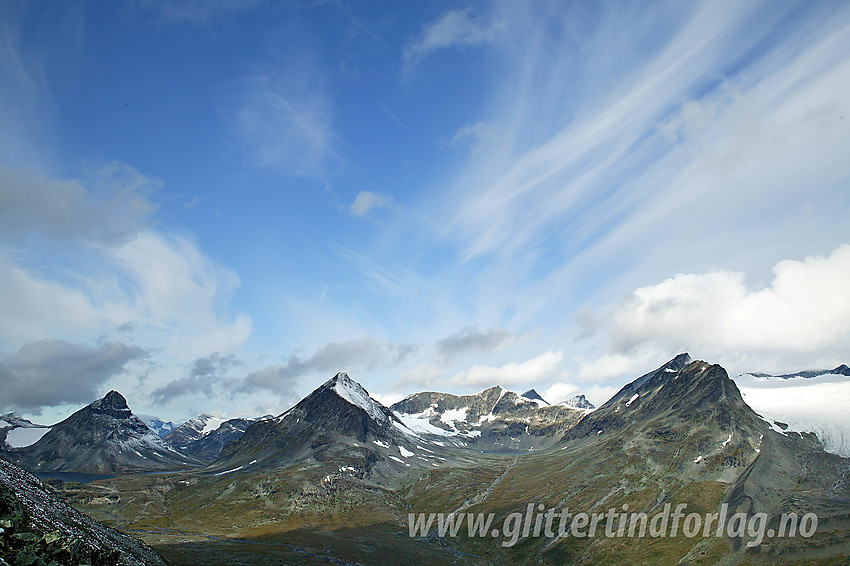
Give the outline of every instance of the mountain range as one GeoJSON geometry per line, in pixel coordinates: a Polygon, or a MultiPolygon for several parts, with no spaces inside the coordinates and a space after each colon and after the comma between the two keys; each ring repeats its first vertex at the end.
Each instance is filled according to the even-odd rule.
{"type": "Polygon", "coordinates": [[[164,437],[165,442],[174,448],[182,452],[205,461],[215,460],[226,445],[240,438],[255,419],[239,418],[225,420],[208,414],[203,414],[189,420],[175,428],[164,437]]]}
{"type": "Polygon", "coordinates": [[[597,409],[582,396],[550,405],[533,389],[521,394],[496,386],[468,395],[421,391],[385,408],[346,373],[338,373],[284,413],[257,419],[221,419],[201,414],[161,438],[133,414],[119,393],[112,392],[53,427],[31,446],[3,451],[4,456],[31,470],[69,470],[103,473],[175,470],[172,474],[126,475],[85,485],[59,484],[65,496],[83,510],[109,524],[142,529],[145,539],[175,563],[202,564],[211,551],[225,562],[265,563],[256,557],[270,553],[280,561],[300,562],[309,556],[331,563],[619,563],[773,564],[777,562],[838,564],[850,551],[850,459],[824,449],[823,436],[789,426],[762,409],[766,391],[803,382],[815,390],[829,384],[833,398],[848,387],[842,369],[778,376],[747,374],[731,379],[722,367],[680,354],[660,367],[633,380],[597,409]],[[751,549],[751,537],[642,539],[600,538],[596,539],[525,537],[507,548],[486,537],[398,538],[407,528],[408,512],[494,513],[497,523],[532,506],[601,512],[616,506],[651,513],[682,502],[703,513],[725,506],[731,513],[765,513],[774,529],[782,513],[816,513],[820,521],[816,538],[766,540],[751,549]],[[238,549],[204,538],[210,534],[242,540],[238,549]]]}

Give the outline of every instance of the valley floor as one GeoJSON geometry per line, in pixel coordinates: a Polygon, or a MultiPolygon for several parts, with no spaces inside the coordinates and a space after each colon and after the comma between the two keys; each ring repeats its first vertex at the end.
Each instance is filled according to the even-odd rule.
{"type": "MultiPolygon", "coordinates": [[[[465,524],[456,537],[409,537],[408,515],[442,510],[461,512],[494,512],[499,525],[520,499],[534,500],[536,493],[557,493],[579,509],[609,490],[609,478],[573,475],[581,466],[563,472],[560,484],[552,484],[552,476],[535,472],[550,467],[557,454],[540,454],[522,456],[483,456],[477,466],[449,467],[405,478],[390,490],[358,479],[341,477],[331,482],[316,481],[318,469],[306,466],[282,471],[227,477],[191,473],[123,476],[87,484],[52,482],[76,507],[103,522],[134,535],[155,548],[171,565],[386,564],[648,564],[817,564],[846,566],[850,549],[836,553],[834,540],[828,553],[796,555],[791,547],[778,554],[768,546],[748,553],[725,538],[690,539],[682,537],[657,539],[570,539],[557,543],[545,538],[521,538],[514,547],[504,548],[501,538],[469,538],[465,524]]],[[[690,505],[689,509],[708,510],[716,508],[731,486],[718,482],[669,482],[656,489],[632,489],[612,498],[615,506],[627,500],[637,507],[659,496],[659,489],[690,505]]],[[[845,524],[837,533],[848,532],[845,524]]]]}

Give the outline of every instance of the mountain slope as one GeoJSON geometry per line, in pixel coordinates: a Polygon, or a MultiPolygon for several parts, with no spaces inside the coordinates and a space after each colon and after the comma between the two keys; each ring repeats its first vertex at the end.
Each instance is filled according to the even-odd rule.
{"type": "Polygon", "coordinates": [[[72,508],[57,497],[36,477],[13,464],[0,460],[0,564],[61,564],[67,566],[90,564],[138,566],[165,566],[165,562],[150,548],[133,538],[101,524],[72,508]]]}
{"type": "Polygon", "coordinates": [[[199,464],[197,460],[180,454],[165,444],[161,438],[132,413],[124,397],[112,390],[103,398],[93,402],[56,425],[36,443],[28,447],[7,452],[7,456],[24,468],[34,471],[68,471],[101,474],[156,470],[180,469],[199,464]]]}
{"type": "MultiPolygon", "coordinates": [[[[721,366],[695,361],[685,354],[627,384],[612,399],[580,421],[554,449],[523,455],[482,492],[455,496],[453,507],[442,503],[443,510],[463,509],[467,512],[495,513],[497,523],[513,512],[523,516],[529,506],[599,514],[627,505],[630,512],[658,513],[667,505],[687,504],[687,512],[716,513],[724,502],[730,513],[767,513],[770,527],[776,529],[780,513],[816,513],[820,520],[818,534],[810,539],[765,539],[755,551],[743,544],[753,539],[752,534],[739,538],[715,537],[625,538],[598,536],[594,539],[525,537],[492,561],[504,563],[673,563],[742,564],[776,564],[782,559],[795,563],[835,563],[835,557],[845,556],[850,549],[848,536],[850,509],[850,461],[825,452],[813,435],[782,433],[748,407],[737,388],[721,366]]],[[[430,474],[413,483],[408,491],[416,511],[434,511],[431,501],[444,501],[457,487],[439,475],[430,474]]],[[[493,556],[493,540],[461,537],[450,542],[462,553],[493,556]]]]}

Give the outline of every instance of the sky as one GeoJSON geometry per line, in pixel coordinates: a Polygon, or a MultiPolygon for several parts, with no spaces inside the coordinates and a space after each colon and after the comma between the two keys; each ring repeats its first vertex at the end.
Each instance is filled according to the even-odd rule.
{"type": "Polygon", "coordinates": [[[785,372],[850,363],[850,4],[842,1],[588,2],[386,2],[222,0],[81,2],[0,0],[0,411],[16,411],[41,423],[55,422],[114,388],[126,396],[133,411],[179,421],[204,412],[226,417],[280,414],[338,371],[346,371],[386,405],[420,390],[474,393],[494,384],[521,391],[533,387],[552,403],[582,393],[599,405],[626,383],[684,351],[735,372],[785,372]]]}

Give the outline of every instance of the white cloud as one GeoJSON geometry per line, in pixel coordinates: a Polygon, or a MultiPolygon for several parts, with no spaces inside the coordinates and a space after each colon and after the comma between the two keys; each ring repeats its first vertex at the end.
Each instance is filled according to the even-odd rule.
{"type": "Polygon", "coordinates": [[[620,376],[646,364],[648,359],[660,357],[661,352],[691,351],[701,358],[741,364],[741,359],[760,366],[747,368],[752,371],[781,363],[790,364],[795,360],[830,359],[837,363],[850,351],[850,295],[847,291],[847,283],[850,279],[850,244],[844,244],[827,256],[813,256],[800,260],[787,260],[777,263],[773,269],[773,280],[763,288],[747,287],[745,274],[740,272],[714,271],[702,274],[681,274],[656,284],[636,289],[624,303],[598,317],[582,317],[585,334],[603,333],[609,345],[609,355],[582,363],[581,375],[588,378],[620,376]]]}
{"type": "Polygon", "coordinates": [[[357,193],[353,202],[349,207],[349,211],[352,215],[360,217],[365,216],[374,210],[385,209],[394,209],[396,206],[394,199],[389,195],[364,190],[357,193]]]}
{"type": "Polygon", "coordinates": [[[323,381],[342,371],[354,374],[362,370],[370,370],[380,366],[388,366],[395,365],[414,350],[414,345],[385,343],[368,336],[361,338],[327,343],[320,347],[309,357],[304,357],[294,354],[287,358],[283,363],[270,365],[249,374],[237,387],[240,391],[251,392],[259,390],[278,391],[292,391],[300,378],[317,373],[323,381]]]}
{"type": "Polygon", "coordinates": [[[384,394],[369,391],[370,396],[377,401],[386,407],[390,407],[391,405],[405,398],[408,394],[397,392],[392,392],[384,394]]]}
{"type": "Polygon", "coordinates": [[[493,41],[497,36],[502,23],[485,16],[474,16],[471,7],[460,10],[451,10],[445,13],[437,20],[425,26],[418,37],[406,45],[403,51],[403,72],[405,76],[409,75],[421,61],[434,52],[445,48],[474,46],[493,41]]]}
{"type": "Polygon", "coordinates": [[[249,315],[238,313],[233,318],[219,316],[218,310],[227,304],[240,283],[238,276],[231,270],[211,260],[202,253],[194,243],[182,237],[170,236],[147,230],[113,252],[112,256],[132,284],[131,291],[127,299],[131,302],[133,315],[151,328],[174,333],[173,339],[168,341],[174,347],[182,350],[183,355],[200,355],[211,350],[229,353],[244,343],[253,330],[249,315]]]}
{"type": "Polygon", "coordinates": [[[451,139],[444,142],[452,148],[464,143],[475,144],[482,140],[492,136],[492,128],[491,124],[484,122],[478,122],[473,124],[469,124],[462,127],[453,135],[451,139]]]}
{"type": "Polygon", "coordinates": [[[424,363],[406,370],[402,372],[395,386],[398,387],[405,387],[409,385],[414,385],[431,384],[436,382],[445,375],[444,369],[429,363],[424,363]]]}
{"type": "Polygon", "coordinates": [[[83,291],[59,283],[17,265],[4,254],[0,253],[0,287],[3,291],[0,295],[0,341],[18,346],[28,342],[48,337],[85,334],[98,326],[102,318],[102,312],[83,291]]]}
{"type": "Polygon", "coordinates": [[[483,331],[474,326],[466,326],[459,331],[437,341],[436,346],[437,352],[444,358],[448,359],[475,352],[492,353],[513,339],[512,333],[502,328],[492,328],[483,331]]]}
{"type": "Polygon", "coordinates": [[[550,351],[523,362],[513,362],[497,367],[477,365],[467,370],[457,372],[445,382],[450,386],[491,386],[497,384],[508,387],[519,384],[531,384],[549,380],[557,376],[562,372],[561,365],[564,355],[559,351],[550,351]]]}
{"type": "Polygon", "coordinates": [[[253,328],[248,315],[227,313],[229,300],[239,285],[239,278],[229,269],[207,258],[194,242],[147,227],[157,206],[148,197],[161,183],[117,162],[94,172],[88,180],[61,180],[30,172],[6,169],[0,170],[0,181],[7,190],[0,192],[0,234],[4,239],[4,248],[0,250],[0,322],[0,349],[16,349],[27,343],[49,338],[93,340],[114,334],[119,327],[132,329],[128,337],[175,356],[200,356],[212,350],[228,352],[243,344],[253,328]]]}
{"type": "Polygon", "coordinates": [[[556,382],[544,390],[541,395],[545,399],[550,403],[557,404],[580,393],[579,387],[574,384],[566,382],[556,382]]]}

